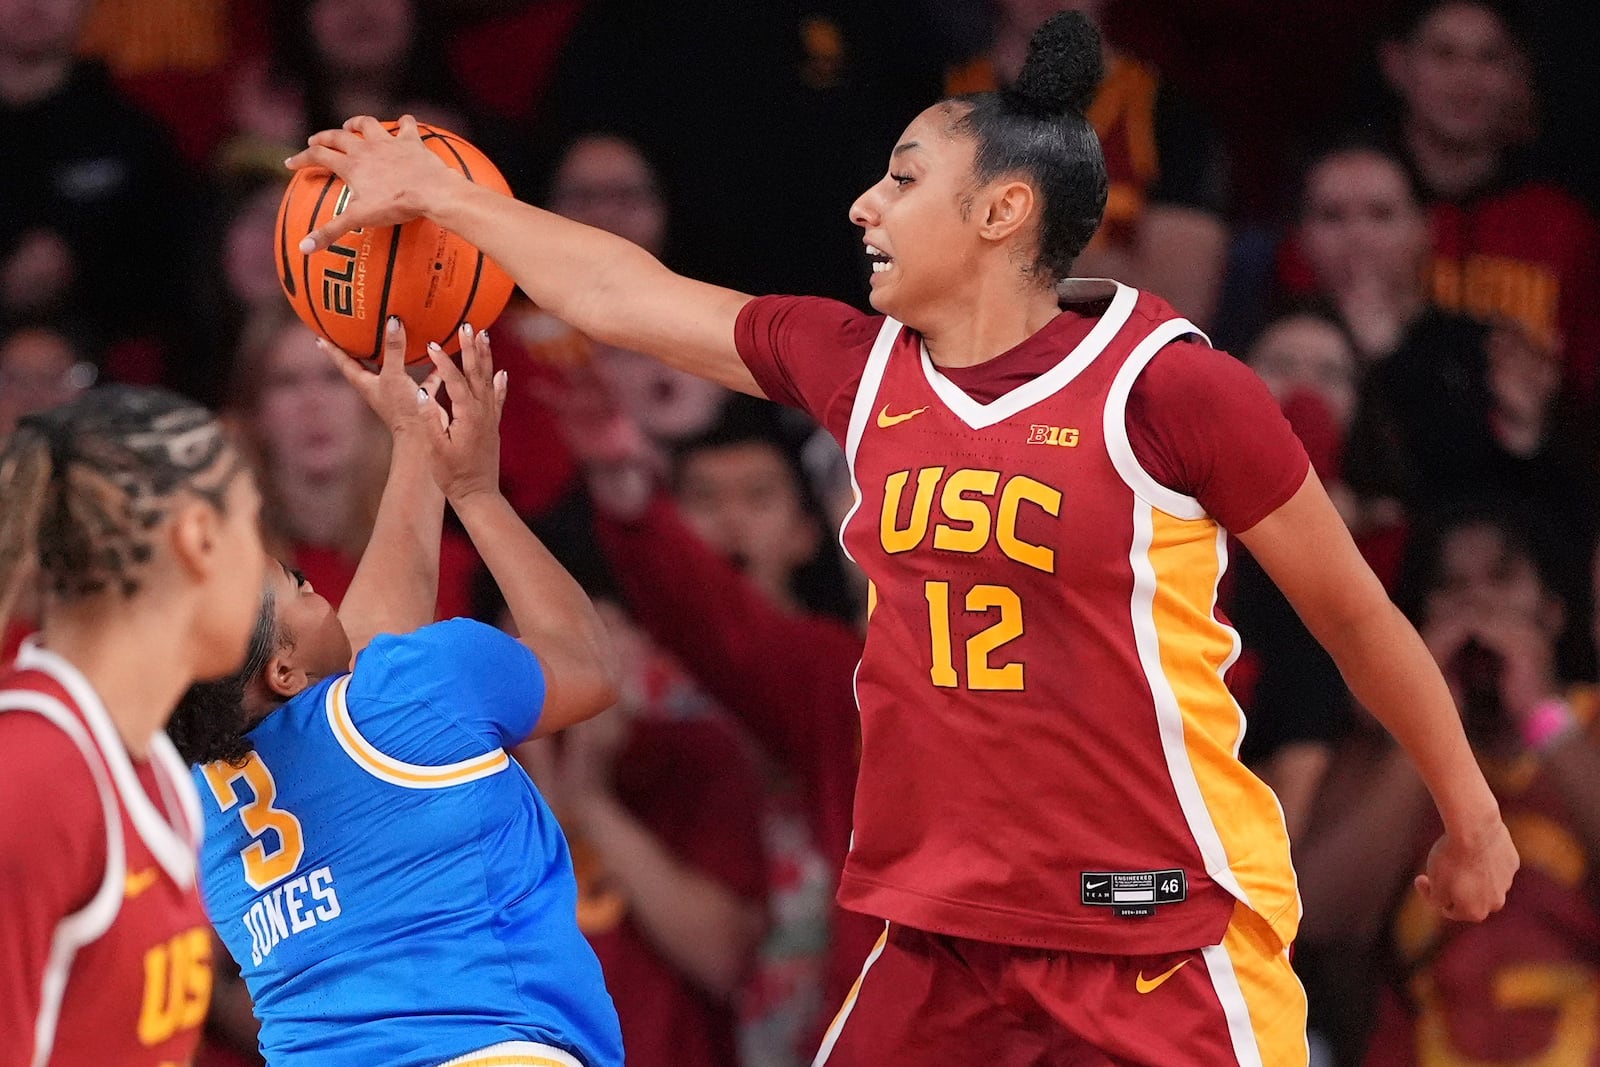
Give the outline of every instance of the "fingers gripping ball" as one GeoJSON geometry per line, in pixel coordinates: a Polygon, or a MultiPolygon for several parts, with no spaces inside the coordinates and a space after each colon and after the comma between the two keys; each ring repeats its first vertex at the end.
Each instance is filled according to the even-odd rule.
{"type": "MultiPolygon", "coordinates": [[[[352,231],[324,250],[307,255],[297,248],[303,235],[344,211],[351,194],[341,179],[324,168],[297,170],[284,194],[276,224],[276,265],[281,285],[298,317],[317,333],[353,357],[376,360],[381,352],[387,316],[398,315],[406,325],[406,363],[426,361],[426,346],[431,340],[452,354],[460,350],[459,326],[468,321],[479,331],[491,325],[505,307],[515,286],[509,276],[475,247],[429,220],[419,218],[401,225],[352,231]]],[[[509,185],[488,158],[458,135],[419,123],[423,143],[438,157],[473,181],[510,196],[509,185]]]]}

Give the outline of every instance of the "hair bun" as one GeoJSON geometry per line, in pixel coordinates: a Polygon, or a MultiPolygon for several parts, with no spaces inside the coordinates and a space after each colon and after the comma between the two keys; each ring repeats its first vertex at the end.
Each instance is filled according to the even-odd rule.
{"type": "Polygon", "coordinates": [[[1025,63],[1015,82],[1001,94],[1011,109],[1040,118],[1059,116],[1070,113],[1082,114],[1092,101],[1104,74],[1101,36],[1095,25],[1080,12],[1061,12],[1049,18],[1032,34],[1025,63]]]}

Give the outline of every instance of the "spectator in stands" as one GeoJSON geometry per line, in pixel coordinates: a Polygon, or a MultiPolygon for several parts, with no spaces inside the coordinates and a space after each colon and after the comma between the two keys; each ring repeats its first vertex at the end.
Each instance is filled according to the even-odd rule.
{"type": "Polygon", "coordinates": [[[552,740],[525,744],[518,753],[556,813],[570,843],[578,886],[578,922],[600,961],[620,1022],[630,1067],[738,1067],[736,1007],[767,922],[762,783],[743,737],[684,672],[633,624],[601,565],[575,559],[571,565],[593,597],[615,644],[623,670],[619,705],[552,740]]]}
{"type": "MultiPolygon", "coordinates": [[[[341,601],[370,536],[390,459],[383,428],[319,347],[313,334],[296,320],[286,319],[255,347],[240,354],[234,407],[257,460],[270,551],[304,573],[314,588],[336,606],[341,601]]],[[[477,556],[463,534],[446,527],[440,564],[438,611],[441,618],[469,615],[477,556]]]]}
{"type": "MultiPolygon", "coordinates": [[[[748,728],[771,760],[794,782],[834,887],[848,850],[860,742],[852,679],[863,645],[856,627],[831,614],[803,608],[794,577],[798,545],[818,541],[815,525],[802,506],[806,496],[798,465],[785,457],[768,428],[764,437],[750,422],[686,449],[679,460],[679,500],[666,493],[667,467],[658,449],[595,375],[574,374],[560,408],[569,444],[584,466],[599,546],[642,628],[678,659],[706,691],[748,728]],[[776,531],[769,537],[748,538],[755,525],[776,531]],[[685,489],[700,499],[683,501],[685,489]]],[[[788,1013],[789,1037],[809,1058],[836,1007],[843,1002],[882,924],[834,906],[829,911],[831,930],[821,993],[800,991],[789,1005],[763,1005],[767,1012],[788,1013]]]]}
{"type": "Polygon", "coordinates": [[[422,0],[285,0],[273,7],[269,24],[270,54],[264,61],[242,65],[236,85],[235,119],[240,140],[225,150],[231,154],[248,153],[252,144],[282,156],[282,147],[297,148],[311,131],[339,125],[348,114],[372,114],[395,120],[404,112],[470,139],[491,158],[515,188],[527,182],[522,150],[503,125],[468,101],[455,82],[444,52],[448,43],[435,6],[422,0]]]}
{"type": "Polygon", "coordinates": [[[91,0],[62,0],[51,3],[0,3],[0,205],[0,315],[64,311],[85,320],[105,343],[112,376],[149,384],[163,379],[169,366],[188,357],[193,334],[196,241],[190,221],[191,183],[182,161],[157,124],[120,97],[101,65],[74,57],[74,49],[91,0]]]}
{"type": "MultiPolygon", "coordinates": [[[[1100,136],[1111,185],[1101,229],[1076,262],[1072,272],[1078,277],[1108,277],[1156,292],[1201,327],[1209,327],[1219,297],[1226,259],[1226,165],[1219,137],[1201,113],[1150,66],[1107,45],[1106,76],[1086,115],[1100,136]]],[[[1009,83],[1021,68],[1030,36],[1052,13],[1074,9],[1098,21],[1106,0],[996,0],[997,22],[989,51],[947,74],[947,94],[987,91],[1009,83]]]]}
{"type": "MultiPolygon", "coordinates": [[[[1503,909],[1481,925],[1446,924],[1431,914],[1409,883],[1422,861],[1432,817],[1423,786],[1393,748],[1364,738],[1342,752],[1319,804],[1319,816],[1297,857],[1305,908],[1300,940],[1311,948],[1337,954],[1339,970],[1361,982],[1359,960],[1377,943],[1388,978],[1364,1065],[1374,1067],[1451,1062],[1584,1065],[1600,1059],[1600,814],[1600,690],[1570,685],[1557,673],[1556,648],[1566,615],[1548,549],[1495,509],[1446,522],[1437,541],[1418,546],[1423,574],[1419,624],[1457,699],[1471,740],[1499,801],[1523,864],[1503,909]]],[[[1329,1030],[1357,1034],[1362,1026],[1348,1022],[1329,1030]]]]}
{"type": "MultiPolygon", "coordinates": [[[[1250,723],[1241,750],[1241,756],[1276,792],[1293,842],[1298,840],[1309,819],[1312,805],[1335,744],[1349,728],[1350,696],[1336,665],[1305,627],[1289,603],[1242,546],[1234,546],[1226,613],[1243,637],[1246,653],[1229,678],[1250,723]]],[[[1345,436],[1356,407],[1358,366],[1350,340],[1335,320],[1311,308],[1289,313],[1268,325],[1250,348],[1246,359],[1278,400],[1336,506],[1350,523],[1361,506],[1342,481],[1342,458],[1345,436]]]]}
{"type": "MultiPolygon", "coordinates": [[[[47,324],[31,324],[17,327],[0,336],[0,443],[4,442],[22,417],[68,402],[96,381],[95,365],[69,334],[47,324]]],[[[10,618],[0,638],[0,667],[11,662],[22,639],[33,630],[36,610],[34,583],[25,577],[18,584],[18,599],[12,606],[10,618]]]]}
{"type": "MultiPolygon", "coordinates": [[[[671,368],[642,355],[595,343],[554,317],[522,301],[507,316],[509,329],[537,362],[550,367],[593,362],[614,393],[654,439],[668,444],[703,432],[712,425],[730,391],[715,384],[671,368]]],[[[666,202],[655,169],[633,142],[611,134],[587,133],[574,139],[562,152],[546,197],[546,207],[559,214],[622,236],[659,258],[665,253],[669,227],[666,202]]],[[[522,378],[535,385],[547,380],[523,374],[522,378]]]]}
{"type": "Polygon", "coordinates": [[[1531,501],[1586,528],[1588,497],[1558,432],[1549,352],[1529,343],[1526,333],[1504,319],[1490,326],[1432,303],[1422,281],[1430,249],[1428,223],[1401,161],[1381,147],[1356,142],[1336,147],[1315,158],[1306,173],[1298,238],[1315,285],[1354,344],[1364,368],[1359,406],[1343,464],[1345,477],[1364,505],[1351,517],[1353,530],[1362,535],[1392,522],[1394,501],[1412,518],[1469,496],[1497,492],[1531,501]]]}
{"type": "Polygon", "coordinates": [[[1439,304],[1486,320],[1503,315],[1527,333],[1527,342],[1552,352],[1564,364],[1567,390],[1584,408],[1593,409],[1600,386],[1600,227],[1577,199],[1533,173],[1522,150],[1525,124],[1508,118],[1533,95],[1520,27],[1508,0],[1412,0],[1380,52],[1384,76],[1400,100],[1398,140],[1419,181],[1432,219],[1433,255],[1429,275],[1429,295],[1439,304]]]}

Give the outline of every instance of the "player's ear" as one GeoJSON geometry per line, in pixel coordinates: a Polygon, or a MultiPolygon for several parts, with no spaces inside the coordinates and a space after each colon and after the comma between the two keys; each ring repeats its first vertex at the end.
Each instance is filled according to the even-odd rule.
{"type": "Polygon", "coordinates": [[[215,509],[197,499],[180,497],[173,502],[171,515],[166,532],[166,540],[174,560],[178,567],[195,582],[203,582],[212,574],[216,564],[216,548],[219,542],[221,517],[215,509]]]}
{"type": "Polygon", "coordinates": [[[980,232],[985,238],[994,241],[1004,240],[1020,230],[1033,217],[1036,200],[1035,193],[1031,185],[1023,181],[1013,179],[1000,182],[990,187],[980,232]]]}
{"type": "Polygon", "coordinates": [[[310,678],[306,671],[295,663],[295,647],[293,641],[283,641],[269,659],[263,672],[266,685],[275,696],[283,700],[288,700],[304,690],[310,683],[310,678]]]}

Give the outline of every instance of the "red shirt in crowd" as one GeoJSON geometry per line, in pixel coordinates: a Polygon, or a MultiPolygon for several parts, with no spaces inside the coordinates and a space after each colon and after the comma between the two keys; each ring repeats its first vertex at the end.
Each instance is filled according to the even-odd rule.
{"type": "MultiPolygon", "coordinates": [[[[693,708],[673,710],[670,692],[666,707],[634,721],[616,763],[616,798],[673,856],[743,899],[764,903],[766,887],[762,783],[737,734],[696,696],[693,708]]],[[[579,925],[595,951],[616,1007],[630,1067],[738,1067],[735,1005],[709,997],[665,959],[631,917],[626,897],[612,885],[598,852],[576,831],[568,833],[579,887],[579,925]]],[[[682,696],[687,683],[679,673],[670,686],[682,696]]]]}

